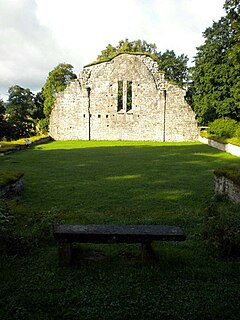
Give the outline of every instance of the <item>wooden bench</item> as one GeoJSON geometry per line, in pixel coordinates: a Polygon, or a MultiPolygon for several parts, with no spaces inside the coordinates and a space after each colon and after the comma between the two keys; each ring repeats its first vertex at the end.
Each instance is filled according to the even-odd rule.
{"type": "Polygon", "coordinates": [[[66,266],[71,263],[72,255],[72,243],[76,242],[79,243],[142,243],[142,249],[150,255],[152,254],[151,241],[184,241],[186,238],[185,234],[181,228],[173,226],[159,225],[93,225],[95,224],[87,225],[77,225],[65,224],[63,225],[56,225],[54,231],[54,238],[58,241],[59,249],[59,265],[66,266]]]}

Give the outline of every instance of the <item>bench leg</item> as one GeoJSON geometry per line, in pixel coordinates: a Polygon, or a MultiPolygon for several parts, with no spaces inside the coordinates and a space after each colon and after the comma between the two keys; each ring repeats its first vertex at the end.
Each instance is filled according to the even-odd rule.
{"type": "Polygon", "coordinates": [[[59,255],[59,265],[62,266],[69,266],[71,264],[72,256],[72,243],[66,242],[60,242],[59,245],[58,249],[59,255]]]}
{"type": "Polygon", "coordinates": [[[142,243],[141,250],[141,254],[142,260],[151,260],[155,258],[155,254],[151,245],[151,242],[144,242],[146,243],[142,243]]]}

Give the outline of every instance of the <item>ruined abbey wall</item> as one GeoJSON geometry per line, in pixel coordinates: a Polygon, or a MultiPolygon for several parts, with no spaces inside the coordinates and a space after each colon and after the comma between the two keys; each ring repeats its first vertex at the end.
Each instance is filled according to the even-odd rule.
{"type": "Polygon", "coordinates": [[[198,134],[197,124],[194,113],[185,100],[185,91],[177,86],[164,79],[164,74],[159,71],[157,63],[147,55],[120,54],[110,61],[84,67],[78,78],[70,83],[64,91],[58,94],[50,119],[50,135],[57,140],[143,140],[166,141],[190,141],[197,140],[198,134]]]}

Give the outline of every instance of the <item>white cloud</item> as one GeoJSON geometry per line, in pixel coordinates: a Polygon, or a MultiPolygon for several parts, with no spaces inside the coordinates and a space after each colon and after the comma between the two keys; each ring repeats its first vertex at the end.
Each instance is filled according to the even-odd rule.
{"type": "Polygon", "coordinates": [[[10,0],[0,0],[0,97],[4,94],[11,85],[18,84],[24,87],[28,87],[32,90],[40,90],[44,83],[48,74],[58,63],[63,62],[71,63],[77,73],[81,70],[82,66],[95,60],[107,44],[117,45],[119,40],[127,38],[131,40],[140,39],[155,43],[160,52],[170,48],[178,54],[185,53],[192,58],[196,52],[195,48],[203,43],[202,32],[211,25],[213,20],[218,20],[224,13],[222,7],[225,1],[221,0],[125,0],[118,1],[108,0],[10,0]]]}

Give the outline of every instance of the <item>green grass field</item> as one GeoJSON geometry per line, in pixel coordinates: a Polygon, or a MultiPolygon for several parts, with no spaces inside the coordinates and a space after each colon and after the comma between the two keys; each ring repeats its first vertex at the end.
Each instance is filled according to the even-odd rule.
{"type": "MultiPolygon", "coordinates": [[[[213,170],[223,167],[239,167],[240,159],[199,143],[172,143],[107,141],[65,141],[40,145],[0,158],[1,169],[24,172],[25,189],[20,198],[7,200],[14,222],[12,228],[13,236],[21,242],[16,245],[16,253],[1,257],[0,288],[0,319],[170,319],[238,319],[240,311],[239,274],[240,259],[219,259],[203,240],[201,234],[204,210],[212,200],[214,193],[213,170]],[[84,245],[83,250],[88,259],[77,259],[81,251],[76,247],[77,258],[74,265],[68,268],[59,268],[57,257],[57,246],[52,237],[52,225],[57,222],[64,223],[79,223],[166,224],[181,226],[187,234],[187,241],[180,243],[155,243],[154,248],[160,259],[155,262],[141,262],[138,245],[84,245]]],[[[240,211],[240,205],[233,208],[240,211]]]]}

